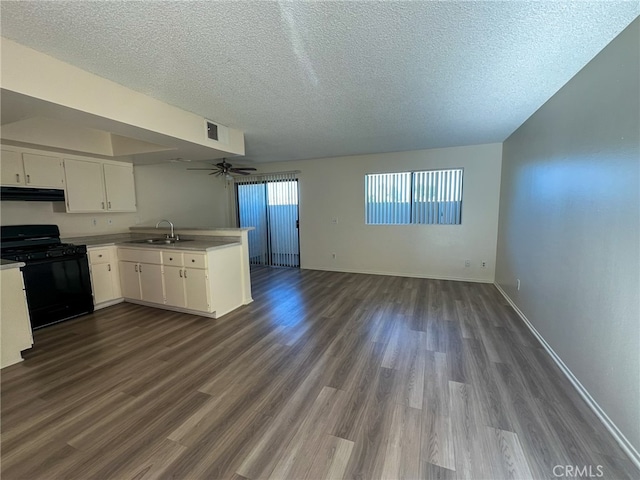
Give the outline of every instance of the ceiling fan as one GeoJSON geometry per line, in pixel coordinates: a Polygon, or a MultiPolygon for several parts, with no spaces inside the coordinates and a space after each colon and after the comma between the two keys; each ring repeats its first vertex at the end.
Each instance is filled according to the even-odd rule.
{"type": "Polygon", "coordinates": [[[213,166],[210,168],[187,168],[187,170],[209,170],[213,171],[208,175],[224,176],[228,176],[232,174],[250,175],[250,171],[254,171],[258,169],[251,167],[233,167],[233,165],[227,162],[226,163],[226,158],[222,158],[222,162],[215,164],[210,164],[213,166]]]}

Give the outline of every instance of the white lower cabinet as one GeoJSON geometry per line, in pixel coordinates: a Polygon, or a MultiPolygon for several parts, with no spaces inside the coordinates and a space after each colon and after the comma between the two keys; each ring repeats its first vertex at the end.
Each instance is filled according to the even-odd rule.
{"type": "Polygon", "coordinates": [[[1,285],[0,320],[0,369],[22,361],[21,351],[32,347],[33,342],[31,326],[28,310],[22,274],[19,268],[0,270],[1,285]]]}
{"type": "Polygon", "coordinates": [[[118,271],[117,252],[116,247],[89,247],[88,254],[94,303],[95,308],[99,309],[122,300],[118,271]]]}
{"type": "Polygon", "coordinates": [[[122,294],[125,299],[199,314],[218,317],[242,305],[242,280],[239,266],[242,251],[239,245],[203,253],[175,250],[162,250],[154,248],[119,248],[118,253],[122,294]]]}
{"type": "Polygon", "coordinates": [[[140,263],[138,266],[140,277],[140,281],[141,299],[148,302],[161,304],[165,303],[164,295],[162,269],[161,265],[148,264],[140,263]]]}
{"type": "Polygon", "coordinates": [[[210,312],[208,277],[207,269],[188,268],[164,265],[164,275],[166,299],[167,305],[205,312],[210,312]]]}
{"type": "Polygon", "coordinates": [[[141,263],[136,262],[120,261],[120,274],[122,293],[124,298],[144,301],[154,303],[164,304],[164,294],[162,272],[162,266],[160,265],[141,263]]]}
{"type": "Polygon", "coordinates": [[[189,268],[185,268],[183,275],[186,294],[186,304],[189,309],[201,311],[211,311],[208,291],[209,293],[209,283],[207,270],[189,268]]]}
{"type": "Polygon", "coordinates": [[[183,267],[169,266],[164,265],[164,277],[166,297],[166,304],[172,306],[184,308],[187,308],[186,299],[185,284],[183,274],[183,267]]]}
{"type": "Polygon", "coordinates": [[[128,299],[141,300],[141,295],[140,280],[138,268],[139,263],[120,261],[119,264],[121,287],[123,297],[128,299]]]}

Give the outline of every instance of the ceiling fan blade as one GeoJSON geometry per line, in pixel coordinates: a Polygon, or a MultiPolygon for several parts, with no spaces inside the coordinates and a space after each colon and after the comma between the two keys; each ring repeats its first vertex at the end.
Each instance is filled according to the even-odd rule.
{"type": "Polygon", "coordinates": [[[229,169],[230,172],[244,174],[250,174],[247,170],[257,170],[255,169],[250,169],[236,168],[233,168],[229,169]]]}
{"type": "Polygon", "coordinates": [[[215,170],[215,168],[187,168],[187,170],[215,170]]]}
{"type": "Polygon", "coordinates": [[[233,167],[235,168],[231,168],[231,170],[244,170],[255,171],[258,169],[251,167],[233,167]]]}

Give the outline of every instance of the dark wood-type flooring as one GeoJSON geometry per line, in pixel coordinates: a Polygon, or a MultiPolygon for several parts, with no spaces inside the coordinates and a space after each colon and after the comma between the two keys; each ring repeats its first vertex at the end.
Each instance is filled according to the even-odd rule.
{"type": "Polygon", "coordinates": [[[326,272],[263,268],[252,271],[255,302],[216,320],[124,303],[35,333],[35,348],[25,353],[25,362],[2,370],[2,479],[138,479],[161,478],[196,479],[449,479],[554,478],[554,465],[591,466],[590,473],[607,479],[640,477],[637,470],[493,286],[484,284],[326,272]]]}

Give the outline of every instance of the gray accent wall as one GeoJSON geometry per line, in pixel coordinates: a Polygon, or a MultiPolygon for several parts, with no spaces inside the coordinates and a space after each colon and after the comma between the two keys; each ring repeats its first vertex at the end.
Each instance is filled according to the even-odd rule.
{"type": "Polygon", "coordinates": [[[496,282],[503,289],[636,450],[640,449],[640,94],[640,20],[638,18],[504,142],[496,271],[496,282]]]}

